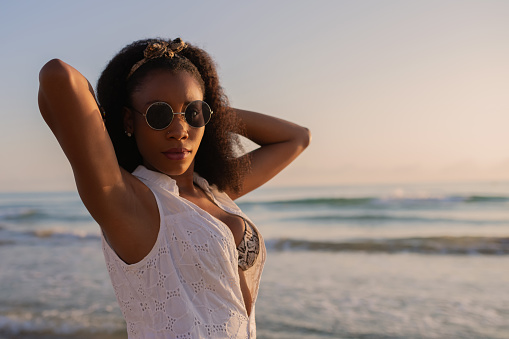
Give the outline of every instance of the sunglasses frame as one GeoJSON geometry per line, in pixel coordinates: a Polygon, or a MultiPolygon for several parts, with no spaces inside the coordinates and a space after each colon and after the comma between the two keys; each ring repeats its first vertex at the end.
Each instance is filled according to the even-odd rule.
{"type": "Polygon", "coordinates": [[[159,131],[163,130],[170,126],[173,121],[173,119],[174,115],[178,114],[179,115],[184,115],[184,120],[190,127],[195,128],[199,128],[203,127],[208,124],[211,118],[213,113],[214,113],[210,107],[205,101],[201,100],[195,100],[186,105],[186,107],[183,112],[173,112],[173,108],[168,103],[161,101],[155,102],[149,105],[146,110],[145,113],[143,113],[137,110],[133,107],[129,108],[138,113],[142,115],[143,115],[148,126],[153,129],[159,131]],[[185,117],[186,112],[185,112],[189,106],[196,102],[200,102],[206,104],[210,111],[210,115],[208,120],[206,121],[204,125],[199,127],[193,126],[189,123],[185,117]],[[147,118],[148,110],[154,105],[160,105],[163,104],[169,107],[171,112],[172,112],[172,116],[170,121],[168,125],[162,128],[155,128],[149,123],[147,118]]]}

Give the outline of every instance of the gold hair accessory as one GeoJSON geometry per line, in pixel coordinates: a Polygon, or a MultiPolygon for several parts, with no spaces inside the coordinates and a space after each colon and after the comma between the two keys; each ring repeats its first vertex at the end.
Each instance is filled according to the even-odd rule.
{"type": "Polygon", "coordinates": [[[177,38],[169,42],[163,41],[156,41],[150,42],[144,51],[144,58],[133,65],[127,77],[128,80],[136,70],[148,61],[154,59],[165,57],[170,59],[174,57],[176,53],[178,53],[184,49],[188,46],[181,38],[177,38]]]}

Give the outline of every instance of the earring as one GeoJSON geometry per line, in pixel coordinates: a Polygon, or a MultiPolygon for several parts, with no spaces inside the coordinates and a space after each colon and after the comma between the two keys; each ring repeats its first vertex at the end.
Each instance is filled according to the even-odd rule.
{"type": "Polygon", "coordinates": [[[126,135],[130,138],[132,135],[132,133],[125,131],[126,135]]]}

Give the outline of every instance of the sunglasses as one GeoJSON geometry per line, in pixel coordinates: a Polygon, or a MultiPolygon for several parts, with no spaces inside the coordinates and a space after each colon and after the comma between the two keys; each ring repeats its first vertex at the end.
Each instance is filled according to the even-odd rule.
{"type": "Polygon", "coordinates": [[[144,116],[147,123],[153,130],[162,130],[168,127],[172,123],[174,114],[179,114],[184,115],[186,121],[191,127],[195,127],[197,128],[205,126],[209,121],[213,112],[207,103],[200,100],[196,100],[187,105],[184,112],[174,112],[171,106],[165,102],[156,102],[151,104],[147,109],[145,113],[142,113],[133,108],[134,111],[144,116]]]}

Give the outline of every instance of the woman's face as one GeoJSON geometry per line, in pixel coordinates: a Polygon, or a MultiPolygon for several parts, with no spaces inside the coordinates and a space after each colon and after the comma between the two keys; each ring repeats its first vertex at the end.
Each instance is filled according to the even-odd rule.
{"type": "MultiPolygon", "coordinates": [[[[143,159],[143,165],[149,169],[161,172],[171,176],[178,176],[188,172],[192,173],[194,169],[194,160],[204,133],[205,127],[196,128],[189,126],[182,115],[174,115],[171,124],[163,130],[155,130],[149,127],[143,115],[126,108],[125,123],[126,131],[132,133],[143,159]]],[[[183,112],[188,104],[195,100],[203,100],[203,93],[196,79],[187,72],[183,71],[174,73],[169,71],[152,71],[146,75],[141,84],[131,95],[131,102],[134,109],[145,114],[148,107],[155,102],[164,102],[169,104],[175,112],[183,112]]]]}

